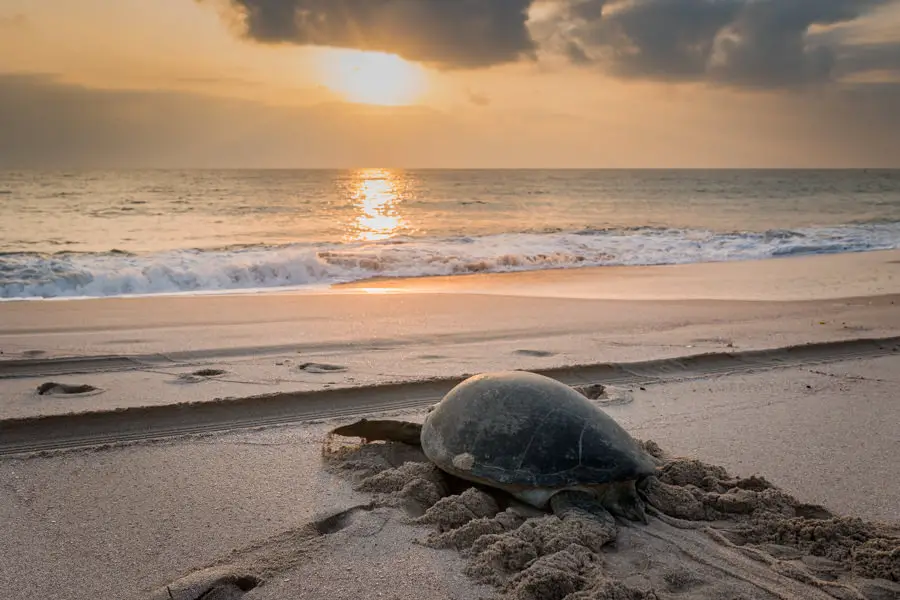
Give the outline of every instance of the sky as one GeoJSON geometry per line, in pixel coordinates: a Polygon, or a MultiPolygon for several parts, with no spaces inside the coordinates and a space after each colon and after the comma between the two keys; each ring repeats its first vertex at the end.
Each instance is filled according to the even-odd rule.
{"type": "Polygon", "coordinates": [[[900,0],[114,0],[0,0],[0,168],[343,168],[366,167],[433,168],[542,168],[900,167],[900,0]]]}

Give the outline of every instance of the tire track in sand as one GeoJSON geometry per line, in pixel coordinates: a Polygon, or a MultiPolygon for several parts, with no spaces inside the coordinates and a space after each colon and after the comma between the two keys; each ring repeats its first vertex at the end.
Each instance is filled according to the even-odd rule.
{"type": "MultiPolygon", "coordinates": [[[[435,380],[301,392],[280,393],[167,406],[138,407],[111,411],[2,420],[0,424],[0,456],[115,444],[215,432],[290,424],[340,417],[350,417],[397,410],[423,408],[436,402],[463,378],[455,377],[435,380]]],[[[812,365],[883,356],[900,353],[900,337],[819,343],[747,352],[710,353],[641,362],[579,365],[535,371],[571,385],[615,384],[650,385],[689,379],[812,365]]]]}

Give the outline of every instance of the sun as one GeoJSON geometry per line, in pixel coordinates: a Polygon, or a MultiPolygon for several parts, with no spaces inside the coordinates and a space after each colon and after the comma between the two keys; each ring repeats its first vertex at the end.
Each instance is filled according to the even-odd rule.
{"type": "Polygon", "coordinates": [[[333,49],[322,55],[320,66],[322,84],[351,102],[376,105],[393,106],[407,105],[416,102],[424,93],[426,85],[426,74],[422,68],[395,55],[378,52],[333,49]]]}

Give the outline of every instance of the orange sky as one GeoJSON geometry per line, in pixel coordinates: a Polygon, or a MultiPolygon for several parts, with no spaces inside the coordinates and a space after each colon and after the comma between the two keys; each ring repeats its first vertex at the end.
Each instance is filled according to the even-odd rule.
{"type": "Polygon", "coordinates": [[[900,166],[900,3],[862,0],[866,10],[848,9],[850,0],[822,0],[800,31],[795,13],[781,18],[777,1],[771,15],[736,9],[730,15],[715,15],[706,0],[490,0],[516,9],[484,16],[460,1],[452,11],[432,0],[387,0],[384,14],[354,13],[360,0],[335,0],[331,7],[344,3],[339,22],[332,13],[315,28],[285,25],[282,11],[314,4],[307,0],[0,0],[0,167],[218,167],[752,167],[900,166]],[[408,60],[362,53],[356,47],[401,53],[408,60]]]}

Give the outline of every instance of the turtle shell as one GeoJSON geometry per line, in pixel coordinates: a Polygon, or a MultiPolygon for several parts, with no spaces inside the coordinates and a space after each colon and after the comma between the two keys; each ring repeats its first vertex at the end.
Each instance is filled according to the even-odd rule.
{"type": "Polygon", "coordinates": [[[425,455],[440,468],[459,477],[515,492],[527,489],[543,488],[560,489],[632,480],[654,473],[654,462],[627,432],[597,406],[572,388],[558,381],[538,374],[517,371],[481,374],[465,380],[452,389],[427,416],[422,429],[421,441],[425,455]]]}

